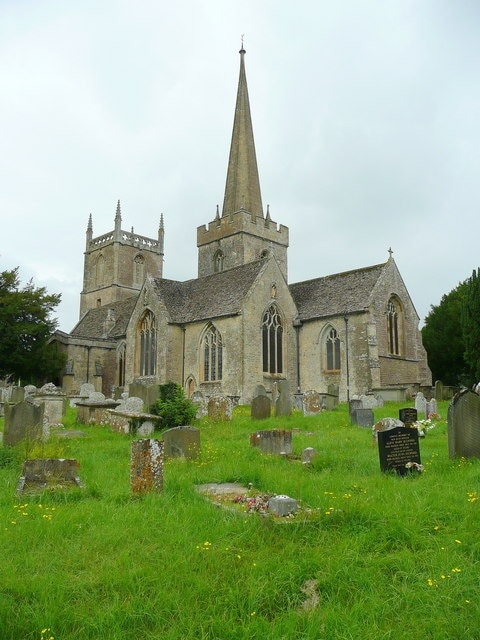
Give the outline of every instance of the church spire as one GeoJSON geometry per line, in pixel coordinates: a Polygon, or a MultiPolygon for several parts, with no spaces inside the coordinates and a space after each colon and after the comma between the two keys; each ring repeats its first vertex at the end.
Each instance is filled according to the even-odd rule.
{"type": "Polygon", "coordinates": [[[244,61],[243,37],[240,53],[240,71],[231,144],[223,206],[222,217],[240,210],[244,209],[254,216],[263,218],[263,210],[254,142],[244,61]]]}

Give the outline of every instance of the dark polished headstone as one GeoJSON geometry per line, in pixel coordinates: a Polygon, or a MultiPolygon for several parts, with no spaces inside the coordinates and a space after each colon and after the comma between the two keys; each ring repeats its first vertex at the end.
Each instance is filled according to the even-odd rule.
{"type": "Polygon", "coordinates": [[[409,471],[409,464],[421,465],[420,455],[418,429],[407,427],[398,427],[390,430],[378,432],[378,446],[381,470],[384,472],[395,470],[398,475],[406,475],[409,471]]]}
{"type": "Polygon", "coordinates": [[[399,419],[403,422],[405,426],[409,426],[416,422],[418,418],[418,413],[416,408],[409,407],[399,409],[399,419]]]}

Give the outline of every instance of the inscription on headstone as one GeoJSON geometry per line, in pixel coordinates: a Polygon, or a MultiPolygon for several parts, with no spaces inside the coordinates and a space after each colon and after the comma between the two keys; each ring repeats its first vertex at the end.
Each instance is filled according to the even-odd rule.
{"type": "Polygon", "coordinates": [[[409,465],[421,465],[418,435],[418,430],[407,427],[398,427],[390,430],[378,432],[378,446],[380,462],[380,467],[383,472],[394,470],[399,475],[404,475],[409,472],[409,465]]]}
{"type": "Polygon", "coordinates": [[[399,409],[399,419],[403,422],[405,426],[410,426],[417,421],[417,409],[409,407],[399,409]]]}
{"type": "Polygon", "coordinates": [[[251,445],[259,448],[263,453],[280,455],[281,454],[292,454],[292,432],[288,430],[273,429],[258,431],[250,435],[250,443],[251,445]]]}

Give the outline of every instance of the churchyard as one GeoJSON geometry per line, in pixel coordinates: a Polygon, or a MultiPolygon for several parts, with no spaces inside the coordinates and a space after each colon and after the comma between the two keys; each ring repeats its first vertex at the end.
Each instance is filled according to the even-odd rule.
{"type": "MultiPolygon", "coordinates": [[[[206,415],[197,422],[201,444],[192,459],[170,457],[164,460],[162,489],[139,495],[132,494],[130,472],[132,441],[140,438],[100,425],[76,423],[76,409],[68,408],[62,427],[52,426],[48,441],[0,448],[0,639],[5,640],[118,640],[128,638],[177,640],[274,639],[397,640],[414,638],[440,640],[479,637],[478,599],[480,572],[479,514],[480,504],[480,458],[449,457],[447,422],[448,402],[438,402],[438,416],[419,441],[422,469],[402,476],[381,470],[379,448],[370,428],[352,424],[347,405],[306,417],[298,410],[289,416],[252,420],[249,407],[234,407],[231,421],[210,421],[206,415]],[[16,493],[24,457],[76,459],[81,485],[44,491],[16,493]],[[273,429],[291,432],[291,453],[265,453],[251,435],[273,429]],[[212,483],[234,483],[246,489],[246,495],[206,496],[197,487],[212,483]],[[276,516],[264,508],[270,497],[289,496],[299,507],[292,515],[276,516]]],[[[397,416],[405,404],[388,403],[373,410],[375,420],[397,416]]]]}

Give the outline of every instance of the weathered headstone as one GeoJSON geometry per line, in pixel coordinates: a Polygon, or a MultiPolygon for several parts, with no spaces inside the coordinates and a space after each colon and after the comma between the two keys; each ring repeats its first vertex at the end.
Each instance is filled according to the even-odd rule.
{"type": "Polygon", "coordinates": [[[361,409],[365,408],[361,399],[359,398],[354,398],[349,400],[349,413],[351,414],[353,410],[361,409]]]}
{"type": "Polygon", "coordinates": [[[252,399],[251,408],[251,418],[255,420],[261,420],[265,419],[270,418],[271,414],[271,402],[270,398],[266,395],[258,395],[252,399]]]}
{"type": "Polygon", "coordinates": [[[444,392],[444,386],[442,382],[443,381],[437,380],[435,383],[435,399],[439,402],[443,400],[444,392]]]}
{"type": "Polygon", "coordinates": [[[142,398],[145,407],[148,412],[153,405],[154,405],[160,396],[160,388],[158,384],[156,384],[154,380],[136,380],[128,385],[128,392],[130,397],[137,397],[142,398]]]}
{"type": "Polygon", "coordinates": [[[260,395],[267,396],[267,392],[265,387],[261,384],[257,384],[255,388],[253,393],[253,397],[262,396],[260,395]]]}
{"type": "Polygon", "coordinates": [[[11,388],[10,402],[15,404],[23,401],[25,397],[25,392],[23,387],[15,386],[11,388]]]}
{"type": "Polygon", "coordinates": [[[211,421],[216,422],[221,422],[230,421],[232,416],[232,403],[230,398],[222,396],[211,396],[208,402],[207,408],[208,410],[208,417],[211,421]]]}
{"type": "Polygon", "coordinates": [[[417,413],[420,419],[422,418],[422,414],[424,418],[425,417],[427,405],[427,402],[422,392],[418,392],[415,397],[415,408],[417,409],[417,413]]]}
{"type": "MultiPolygon", "coordinates": [[[[143,399],[138,397],[133,396],[129,397],[125,400],[123,412],[135,414],[136,413],[143,413],[144,409],[144,404],[143,399]]],[[[117,409],[118,411],[118,406],[117,409]]]]}
{"type": "Polygon", "coordinates": [[[3,440],[3,446],[14,446],[24,440],[39,441],[43,440],[49,434],[45,432],[44,417],[44,406],[28,401],[23,401],[16,404],[6,403],[4,407],[5,413],[5,418],[3,440]]]}
{"type": "Polygon", "coordinates": [[[426,406],[426,417],[429,418],[430,416],[438,414],[438,407],[437,402],[435,398],[430,399],[432,400],[427,401],[426,406]]]}
{"type": "Polygon", "coordinates": [[[303,413],[305,416],[309,416],[318,414],[321,410],[321,406],[320,395],[317,391],[313,390],[307,390],[303,395],[303,413]]]}
{"type": "Polygon", "coordinates": [[[268,510],[275,515],[282,517],[290,515],[296,513],[298,510],[298,504],[296,500],[285,495],[278,495],[271,497],[268,501],[268,510]]]}
{"type": "Polygon", "coordinates": [[[374,415],[372,409],[365,409],[355,409],[351,410],[350,415],[351,423],[358,426],[365,427],[371,427],[374,423],[374,415]]]}
{"type": "Polygon", "coordinates": [[[291,402],[289,388],[289,384],[287,380],[281,380],[276,383],[276,388],[278,396],[275,401],[275,416],[287,416],[291,415],[291,402]]]}
{"type": "Polygon", "coordinates": [[[418,435],[418,431],[409,427],[397,427],[393,429],[378,432],[378,446],[381,470],[384,472],[395,470],[398,475],[404,475],[408,473],[410,469],[418,469],[421,465],[418,435]]]}
{"type": "Polygon", "coordinates": [[[200,453],[200,432],[197,428],[189,426],[179,426],[166,430],[162,434],[164,445],[164,453],[165,459],[172,458],[182,457],[188,460],[194,460],[198,458],[200,453]]]}
{"type": "Polygon", "coordinates": [[[480,457],[480,396],[472,390],[464,389],[455,395],[450,404],[448,411],[448,445],[450,457],[480,457]]]}
{"type": "Polygon", "coordinates": [[[372,433],[375,440],[379,439],[378,438],[378,432],[391,430],[396,428],[405,426],[403,422],[399,419],[387,417],[380,420],[372,426],[372,433]]]}
{"type": "Polygon", "coordinates": [[[315,449],[311,447],[306,447],[302,452],[302,462],[304,465],[308,465],[314,462],[318,457],[318,453],[315,449]]]}
{"type": "Polygon", "coordinates": [[[163,489],[164,465],[164,442],[153,439],[141,439],[132,441],[131,448],[131,463],[130,476],[131,490],[133,494],[144,494],[152,491],[161,492],[163,489]]]}
{"type": "Polygon", "coordinates": [[[197,390],[192,393],[191,400],[196,408],[196,419],[201,419],[206,416],[208,412],[206,403],[204,395],[199,391],[197,390]]]}
{"type": "Polygon", "coordinates": [[[88,398],[91,394],[95,392],[96,390],[94,385],[90,383],[83,383],[80,388],[79,396],[88,398]]]}
{"type": "Polygon", "coordinates": [[[74,486],[84,487],[79,477],[79,463],[74,459],[34,459],[24,461],[22,473],[17,490],[20,492],[31,489],[62,489],[74,486]]]}
{"type": "Polygon", "coordinates": [[[259,448],[263,453],[280,455],[287,454],[291,454],[293,450],[292,445],[292,432],[289,430],[273,429],[271,430],[264,430],[258,431],[250,435],[250,443],[251,445],[259,448]]]}
{"type": "Polygon", "coordinates": [[[418,418],[417,409],[409,407],[399,409],[399,420],[406,426],[410,426],[416,422],[418,418]]]}

